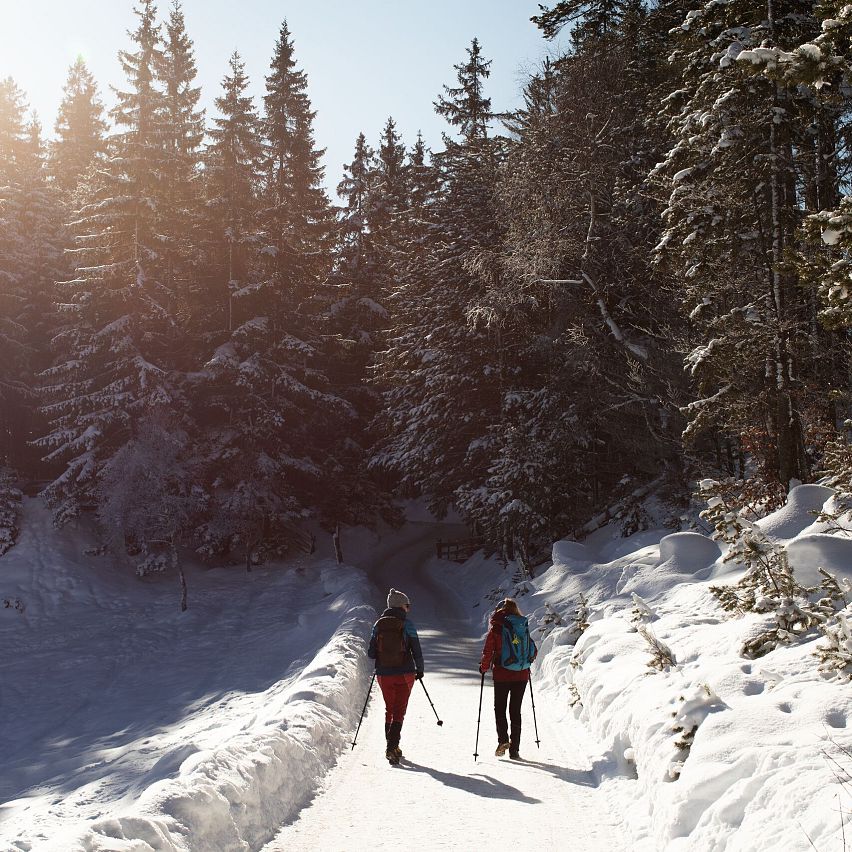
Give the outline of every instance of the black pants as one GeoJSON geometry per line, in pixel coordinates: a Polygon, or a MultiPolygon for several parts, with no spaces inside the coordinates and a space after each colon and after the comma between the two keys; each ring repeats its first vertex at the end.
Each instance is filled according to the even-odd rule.
{"type": "Polygon", "coordinates": [[[501,682],[494,681],[494,704],[497,733],[499,743],[510,741],[512,751],[518,751],[521,737],[521,705],[527,683],[527,681],[501,682]],[[507,699],[509,707],[509,716],[511,723],[511,736],[509,736],[509,727],[507,723],[506,712],[507,699]]]}

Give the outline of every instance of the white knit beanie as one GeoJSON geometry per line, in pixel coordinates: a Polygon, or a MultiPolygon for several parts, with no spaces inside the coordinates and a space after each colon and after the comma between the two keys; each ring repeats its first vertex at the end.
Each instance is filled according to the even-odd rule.
{"type": "Polygon", "coordinates": [[[387,604],[388,608],[400,608],[410,604],[409,598],[403,593],[393,588],[391,588],[387,598],[387,604]]]}

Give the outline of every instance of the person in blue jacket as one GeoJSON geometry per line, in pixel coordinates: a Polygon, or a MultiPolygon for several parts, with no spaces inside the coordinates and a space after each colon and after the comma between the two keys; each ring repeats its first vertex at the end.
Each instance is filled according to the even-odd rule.
{"type": "Polygon", "coordinates": [[[420,642],[415,626],[407,617],[411,607],[410,599],[403,593],[391,587],[387,599],[387,608],[372,628],[367,656],[375,660],[375,670],[385,703],[386,758],[393,764],[397,764],[403,755],[399,745],[404,718],[414,681],[424,676],[424,665],[420,642]]]}

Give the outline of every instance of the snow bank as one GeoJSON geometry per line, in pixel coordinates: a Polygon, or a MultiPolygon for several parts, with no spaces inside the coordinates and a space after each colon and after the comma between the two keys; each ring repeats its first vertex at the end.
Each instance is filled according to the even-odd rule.
{"type": "Polygon", "coordinates": [[[264,566],[247,575],[242,569],[206,569],[188,564],[189,611],[179,612],[177,583],[169,577],[145,581],[93,551],[94,537],[86,519],[58,533],[39,500],[26,501],[19,544],[0,559],[0,597],[21,601],[21,609],[0,608],[0,741],[4,742],[0,790],[0,848],[41,852],[193,850],[225,852],[258,848],[313,795],[325,773],[352,738],[369,679],[365,645],[375,614],[370,583],[362,570],[313,555],[264,566]]]}
{"type": "Polygon", "coordinates": [[[852,539],[827,534],[813,533],[798,537],[788,544],[787,551],[790,563],[799,582],[807,586],[819,586],[823,578],[817,569],[822,568],[834,575],[852,581],[852,539]]]}
{"type": "Polygon", "coordinates": [[[660,556],[661,562],[669,562],[677,567],[683,573],[696,571],[705,568],[717,560],[721,554],[718,544],[705,536],[694,532],[679,532],[663,537],[660,542],[660,556]]]}
{"type": "MultiPolygon", "coordinates": [[[[852,775],[852,694],[847,683],[822,677],[813,651],[820,640],[815,635],[796,645],[782,646],[756,661],[740,657],[742,643],[772,622],[771,614],[733,617],[723,611],[710,591],[711,573],[722,565],[717,543],[694,532],[665,535],[652,531],[614,543],[611,530],[586,543],[559,542],[553,547],[554,565],[533,582],[522,603],[540,639],[540,655],[534,667],[538,687],[548,691],[584,723],[610,758],[597,767],[603,783],[616,782],[632,801],[625,819],[635,830],[634,846],[643,852],[761,852],[843,849],[839,808],[848,813],[852,800],[850,785],[837,782],[852,775]],[[585,614],[588,627],[581,632],[577,614],[585,614]],[[589,603],[588,612],[581,612],[580,595],[589,603]]],[[[794,487],[786,505],[759,523],[767,533],[788,545],[790,560],[802,581],[816,583],[816,566],[852,579],[852,540],[827,533],[814,517],[834,492],[818,485],[794,487]]]]}
{"type": "Polygon", "coordinates": [[[330,639],[293,684],[278,694],[271,694],[263,709],[265,717],[252,728],[211,751],[191,753],[177,766],[177,776],[151,785],[126,813],[96,822],[70,849],[91,852],[215,850],[225,852],[257,848],[270,839],[281,824],[293,818],[314,794],[321,778],[351,740],[357,724],[359,706],[369,679],[365,643],[375,616],[374,608],[357,602],[362,587],[339,566],[324,568],[321,579],[325,593],[336,597],[327,606],[340,612],[343,620],[330,639]]]}
{"type": "Polygon", "coordinates": [[[825,503],[833,497],[834,490],[825,486],[810,484],[796,486],[789,491],[786,505],[756,523],[766,533],[776,539],[787,540],[800,534],[815,522],[817,513],[822,509],[825,503]]]}

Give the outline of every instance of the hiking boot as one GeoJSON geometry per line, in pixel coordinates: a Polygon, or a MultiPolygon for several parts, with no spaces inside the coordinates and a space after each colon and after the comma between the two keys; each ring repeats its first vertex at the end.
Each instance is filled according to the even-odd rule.
{"type": "Polygon", "coordinates": [[[386,751],[386,758],[390,764],[394,765],[398,764],[401,756],[401,752],[398,748],[388,747],[386,751]]]}
{"type": "Polygon", "coordinates": [[[510,759],[517,760],[521,760],[521,758],[518,751],[514,750],[515,751],[510,751],[509,754],[510,759]]]}
{"type": "Polygon", "coordinates": [[[499,743],[495,751],[495,756],[503,756],[510,747],[510,743],[508,741],[499,743]]]}

